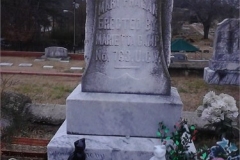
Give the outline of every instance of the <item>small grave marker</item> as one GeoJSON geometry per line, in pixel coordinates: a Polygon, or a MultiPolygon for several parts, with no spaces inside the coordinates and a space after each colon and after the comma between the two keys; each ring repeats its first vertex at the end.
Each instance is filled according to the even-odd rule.
{"type": "Polygon", "coordinates": [[[69,63],[69,60],[60,60],[60,62],[67,63],[69,63]]]}
{"type": "Polygon", "coordinates": [[[44,67],[43,65],[43,68],[48,69],[52,69],[53,67],[54,66],[49,66],[45,65],[44,67]]]}
{"type": "Polygon", "coordinates": [[[53,47],[49,47],[45,48],[45,56],[49,58],[64,58],[68,57],[68,53],[66,48],[62,47],[52,46],[53,47]]]}
{"type": "Polygon", "coordinates": [[[38,62],[45,61],[45,59],[35,59],[34,62],[38,62]]]}
{"type": "Polygon", "coordinates": [[[30,63],[21,63],[20,62],[19,67],[31,67],[33,65],[30,63]]]}
{"type": "Polygon", "coordinates": [[[71,67],[70,70],[82,70],[84,68],[82,67],[71,67]]]}
{"type": "Polygon", "coordinates": [[[12,63],[2,62],[1,64],[0,62],[0,66],[12,66],[14,64],[12,63]]]}

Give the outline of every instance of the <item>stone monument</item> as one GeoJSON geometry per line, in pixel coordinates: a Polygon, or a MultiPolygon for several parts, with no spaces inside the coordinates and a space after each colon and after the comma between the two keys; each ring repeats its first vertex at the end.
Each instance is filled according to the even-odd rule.
{"type": "Polygon", "coordinates": [[[176,88],[171,87],[170,77],[167,69],[169,64],[171,27],[170,29],[171,15],[173,2],[161,0],[128,0],[124,1],[120,0],[87,0],[87,11],[85,47],[85,57],[87,66],[82,79],[82,84],[78,85],[74,91],[68,96],[66,104],[66,120],[59,130],[48,145],[48,159],[53,160],[66,159],[74,149],[73,143],[78,139],[85,138],[86,142],[86,151],[87,160],[101,159],[106,160],[144,160],[149,159],[153,156],[152,151],[155,146],[160,144],[160,140],[156,138],[157,127],[159,122],[163,121],[171,130],[181,116],[182,106],[182,102],[176,88]]]}
{"type": "Polygon", "coordinates": [[[240,85],[240,40],[239,42],[240,36],[240,19],[225,19],[224,21],[218,24],[214,41],[214,50],[212,59],[209,62],[209,67],[204,68],[204,79],[207,83],[212,84],[221,84],[240,85]]]}
{"type": "Polygon", "coordinates": [[[66,48],[62,47],[52,46],[53,47],[49,47],[45,48],[45,53],[44,57],[47,58],[68,58],[68,53],[66,48]]]}

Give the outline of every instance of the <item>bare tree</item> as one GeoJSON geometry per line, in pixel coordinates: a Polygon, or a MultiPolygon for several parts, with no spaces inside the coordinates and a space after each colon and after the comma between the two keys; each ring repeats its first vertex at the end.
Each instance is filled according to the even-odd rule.
{"type": "Polygon", "coordinates": [[[229,18],[238,16],[238,14],[239,0],[182,0],[189,3],[186,4],[188,4],[187,7],[195,14],[199,21],[200,22],[203,24],[204,29],[204,39],[208,39],[209,30],[213,21],[216,20],[222,20],[226,18],[229,18]]]}

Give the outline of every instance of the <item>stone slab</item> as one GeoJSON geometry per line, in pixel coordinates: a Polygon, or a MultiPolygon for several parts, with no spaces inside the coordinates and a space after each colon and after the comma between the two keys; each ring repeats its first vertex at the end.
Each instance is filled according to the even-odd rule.
{"type": "Polygon", "coordinates": [[[240,85],[240,71],[236,71],[222,70],[215,71],[209,68],[210,67],[205,67],[204,70],[204,80],[209,84],[230,85],[240,85]]]}
{"type": "Polygon", "coordinates": [[[48,57],[51,58],[63,58],[68,56],[67,49],[63,47],[51,46],[53,47],[49,47],[45,48],[45,55],[48,59],[48,57]]]}
{"type": "Polygon", "coordinates": [[[87,157],[86,160],[149,160],[153,155],[154,146],[161,144],[160,139],[150,138],[141,138],[127,137],[105,136],[101,136],[79,135],[70,135],[66,134],[66,121],[65,121],[47,146],[48,160],[67,160],[69,156],[74,150],[74,143],[77,139],[85,138],[86,146],[85,152],[87,157]]]}
{"type": "Polygon", "coordinates": [[[45,61],[45,59],[35,59],[34,62],[40,62],[45,61]]]}
{"type": "Polygon", "coordinates": [[[240,65],[239,61],[232,61],[234,60],[230,61],[228,60],[220,61],[214,60],[210,60],[209,63],[209,68],[216,71],[218,70],[222,70],[235,71],[240,71],[240,65]]]}
{"type": "Polygon", "coordinates": [[[170,43],[171,31],[170,27],[173,4],[173,0],[163,1],[155,0],[141,1],[117,1],[113,4],[106,0],[99,1],[89,0],[87,3],[86,40],[85,56],[87,60],[87,65],[86,70],[82,78],[82,90],[85,92],[114,93],[120,93],[124,94],[128,93],[135,94],[141,94],[170,95],[171,90],[170,77],[167,67],[168,67],[170,60],[170,43]]]}
{"type": "Polygon", "coordinates": [[[82,67],[71,67],[70,70],[82,70],[84,68],[82,67]]]}
{"type": "Polygon", "coordinates": [[[69,134],[105,135],[124,136],[147,137],[156,137],[156,132],[159,122],[163,121],[171,129],[173,129],[174,124],[178,121],[181,116],[182,109],[183,105],[179,95],[176,88],[172,87],[171,92],[171,96],[153,95],[122,94],[97,93],[81,92],[81,84],[68,96],[66,103],[67,130],[69,134]]]}
{"type": "MultiPolygon", "coordinates": [[[[239,38],[240,40],[240,19],[234,18],[229,18],[231,19],[226,19],[219,23],[217,29],[215,33],[214,44],[214,48],[213,57],[212,59],[220,61],[240,61],[240,46],[239,48],[240,43],[239,38]]],[[[214,70],[216,69],[212,68],[210,69],[214,69],[214,70]]]]}
{"type": "Polygon", "coordinates": [[[30,63],[21,63],[20,62],[19,67],[32,67],[32,64],[30,63]]]}
{"type": "Polygon", "coordinates": [[[68,60],[60,60],[60,62],[67,63],[71,62],[68,60]]]}
{"type": "Polygon", "coordinates": [[[0,66],[12,66],[14,64],[12,63],[2,62],[1,64],[0,62],[0,66]]]}
{"type": "Polygon", "coordinates": [[[53,67],[54,66],[49,66],[45,65],[44,67],[43,65],[43,68],[48,69],[52,69],[53,67]]]}

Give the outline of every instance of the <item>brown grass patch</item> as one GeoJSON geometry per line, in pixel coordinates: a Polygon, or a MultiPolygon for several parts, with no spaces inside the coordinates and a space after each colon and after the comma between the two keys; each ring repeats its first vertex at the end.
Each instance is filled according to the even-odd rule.
{"type": "MultiPolygon", "coordinates": [[[[81,79],[76,77],[57,77],[45,76],[15,75],[11,77],[11,75],[2,75],[3,80],[10,77],[11,81],[17,82],[6,89],[25,94],[31,97],[34,103],[42,103],[65,104],[66,102],[66,98],[72,91],[81,81],[81,79]]],[[[238,107],[239,105],[239,86],[221,85],[210,85],[204,82],[202,73],[197,72],[188,74],[190,75],[186,77],[182,70],[180,71],[169,72],[171,73],[172,86],[177,88],[183,103],[185,111],[195,111],[196,109],[202,102],[203,97],[207,92],[212,91],[216,92],[216,94],[224,93],[233,96],[237,102],[238,107]]],[[[22,70],[26,71],[27,70],[37,72],[80,72],[78,71],[70,71],[70,67],[85,67],[85,61],[74,60],[70,60],[70,63],[67,63],[55,61],[50,61],[34,62],[35,58],[29,57],[31,58],[23,57],[25,58],[13,57],[1,57],[1,62],[9,62],[14,63],[14,67],[2,67],[1,70],[12,70],[17,71],[22,70]],[[31,63],[34,65],[31,67],[17,67],[21,63],[31,63]],[[56,69],[43,69],[42,66],[45,65],[53,65],[56,69]]]]}

